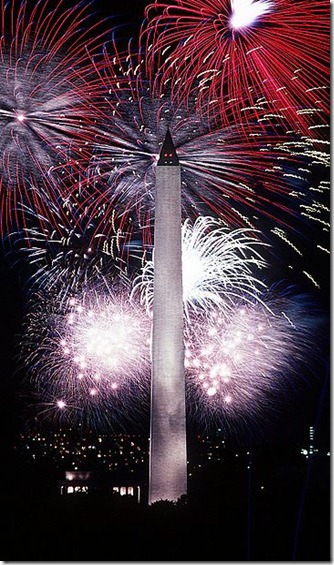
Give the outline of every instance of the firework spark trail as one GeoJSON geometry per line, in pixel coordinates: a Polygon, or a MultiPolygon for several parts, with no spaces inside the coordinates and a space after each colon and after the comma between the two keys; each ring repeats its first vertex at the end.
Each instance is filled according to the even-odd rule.
{"type": "MultiPolygon", "coordinates": [[[[90,234],[92,229],[89,222],[85,225],[82,221],[74,219],[76,212],[73,208],[70,213],[64,213],[64,209],[50,203],[49,207],[53,218],[41,217],[25,206],[24,212],[29,224],[27,228],[11,232],[4,241],[8,246],[7,256],[20,269],[22,278],[26,279],[28,286],[27,290],[28,294],[41,288],[46,293],[61,289],[63,297],[67,294],[71,296],[89,285],[90,280],[107,273],[110,279],[116,270],[118,275],[120,270],[119,243],[117,233],[107,241],[103,237],[103,244],[99,243],[102,235],[94,237],[99,241],[98,246],[90,234]],[[67,281],[66,287],[63,281],[67,281]]],[[[68,201],[65,210],[70,206],[68,201]]]]}
{"type": "Polygon", "coordinates": [[[61,207],[50,202],[48,207],[53,217],[43,217],[24,205],[24,213],[28,226],[9,233],[3,241],[3,246],[10,264],[20,270],[21,282],[24,282],[24,289],[27,295],[39,289],[46,293],[61,291],[63,298],[67,295],[71,297],[104,277],[110,282],[114,280],[124,280],[125,284],[143,263],[145,256],[141,244],[128,244],[114,221],[114,212],[112,216],[113,233],[107,237],[102,233],[96,233],[95,227],[81,210],[76,200],[71,201],[68,197],[61,207]]]}
{"type": "MultiPolygon", "coordinates": [[[[222,316],[228,317],[237,296],[245,302],[256,299],[261,300],[260,294],[266,285],[253,274],[254,270],[260,271],[267,265],[256,248],[265,245],[261,241],[255,238],[251,230],[241,229],[230,231],[218,220],[208,217],[198,217],[192,226],[188,219],[182,226],[182,256],[183,298],[185,314],[188,319],[192,313],[203,313],[208,312],[214,307],[219,307],[222,316]]],[[[154,261],[148,261],[144,266],[141,273],[134,281],[132,295],[139,294],[141,302],[145,305],[148,312],[152,311],[154,282],[154,261]]]]}
{"type": "Polygon", "coordinates": [[[163,81],[170,81],[173,93],[177,100],[188,98],[196,90],[198,106],[202,111],[208,108],[224,117],[226,113],[226,100],[238,101],[232,108],[235,120],[240,121],[240,116],[246,107],[258,104],[259,98],[268,102],[268,112],[285,119],[292,128],[314,137],[314,133],[308,129],[315,121],[328,125],[329,109],[329,27],[330,23],[329,4],[323,0],[290,1],[286,0],[176,0],[170,3],[157,1],[146,7],[146,19],[142,31],[141,42],[147,50],[147,68],[152,77],[160,73],[163,81]]]}
{"type": "Polygon", "coordinates": [[[150,321],[141,307],[133,300],[129,300],[128,289],[120,285],[110,286],[104,283],[97,287],[92,286],[81,293],[69,298],[67,294],[38,292],[31,297],[22,340],[21,360],[30,378],[30,382],[42,399],[48,398],[48,404],[60,409],[64,419],[67,406],[69,410],[69,417],[73,419],[75,412],[79,419],[90,421],[101,417],[102,412],[107,412],[106,419],[117,420],[126,417],[130,408],[135,410],[143,399],[149,387],[149,359],[150,321]]]}
{"type": "Polygon", "coordinates": [[[279,295],[269,290],[266,299],[266,308],[262,303],[247,304],[235,302],[234,307],[227,319],[221,315],[219,308],[210,312],[208,316],[192,318],[187,325],[185,347],[186,381],[189,411],[196,418],[207,424],[211,420],[223,422],[227,430],[236,432],[236,427],[241,426],[255,425],[259,418],[273,418],[279,406],[301,385],[302,377],[319,355],[320,348],[314,337],[322,318],[314,307],[310,309],[309,296],[279,295]]]}
{"type": "Polygon", "coordinates": [[[83,204],[99,231],[108,234],[110,213],[114,210],[119,220],[119,229],[130,234],[140,230],[146,246],[151,246],[152,212],[154,208],[155,169],[162,141],[169,127],[181,164],[183,217],[193,219],[200,215],[214,214],[221,216],[229,227],[256,227],[259,217],[266,218],[273,228],[278,225],[289,233],[296,229],[300,203],[310,200],[307,190],[313,166],[319,166],[321,150],[317,159],[312,155],[304,156],[297,139],[298,150],[293,142],[294,137],[280,134],[262,123],[256,122],[252,109],[245,113],[242,123],[223,128],[212,129],[187,106],[173,104],[167,94],[155,97],[144,71],[144,65],[131,50],[120,54],[114,42],[111,55],[106,49],[103,57],[92,59],[101,84],[100,117],[97,121],[99,132],[96,139],[95,154],[91,164],[89,178],[90,192],[83,204]]]}
{"type": "Polygon", "coordinates": [[[86,7],[79,3],[70,8],[61,1],[55,7],[51,0],[36,3],[29,7],[29,2],[20,3],[16,0],[7,4],[1,0],[0,83],[0,151],[2,156],[0,182],[0,204],[2,213],[1,230],[3,235],[9,227],[24,225],[23,203],[34,209],[43,216],[50,216],[45,194],[49,202],[55,202],[69,191],[64,180],[69,181],[73,194],[78,171],[86,165],[90,156],[89,147],[94,138],[92,112],[94,84],[94,75],[86,49],[94,52],[99,49],[104,37],[101,24],[92,22],[86,7]]]}
{"type": "MultiPolygon", "coordinates": [[[[65,290],[66,280],[50,286],[49,292],[40,290],[31,294],[28,311],[22,334],[21,363],[37,396],[40,416],[65,422],[78,422],[102,428],[118,426],[128,420],[140,421],[148,405],[151,320],[130,289],[134,288],[130,282],[124,286],[124,279],[109,283],[98,273],[86,286],[79,284],[72,296],[65,290]]],[[[254,264],[263,264],[256,252],[250,263],[245,262],[247,284],[240,284],[240,268],[237,283],[228,296],[230,288],[224,289],[228,299],[228,308],[223,300],[216,300],[217,287],[210,288],[206,279],[202,295],[197,289],[187,310],[185,334],[185,359],[188,413],[202,424],[217,422],[233,435],[244,426],[255,425],[260,419],[272,418],[285,398],[300,384],[300,375],[317,359],[320,314],[305,297],[263,289],[261,294],[251,293],[259,281],[249,276],[248,268],[254,264]],[[246,288],[250,280],[250,293],[246,288]]],[[[221,226],[206,234],[208,219],[197,222],[195,233],[186,223],[187,244],[194,234],[195,240],[191,243],[193,251],[200,246],[201,230],[205,232],[205,248],[216,237],[229,248],[231,242],[224,240],[221,226]]],[[[240,232],[229,253],[231,257],[239,244],[241,256],[259,243],[246,235],[240,242],[240,232]]],[[[219,247],[215,245],[212,253],[215,264],[219,247]]],[[[218,272],[211,273],[213,282],[218,282],[218,272]]],[[[213,227],[218,225],[217,220],[212,220],[213,227]]]]}

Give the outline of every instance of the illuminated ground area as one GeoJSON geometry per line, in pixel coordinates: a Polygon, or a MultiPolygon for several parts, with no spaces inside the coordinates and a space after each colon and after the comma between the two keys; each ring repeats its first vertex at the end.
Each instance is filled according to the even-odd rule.
{"type": "Polygon", "coordinates": [[[164,502],[148,507],[146,503],[148,458],[147,440],[144,436],[127,434],[87,436],[84,441],[66,433],[22,433],[8,458],[10,474],[4,483],[6,492],[2,494],[3,515],[7,517],[3,526],[3,555],[7,560],[77,561],[150,560],[256,560],[313,560],[329,560],[329,473],[330,457],[325,442],[317,442],[314,437],[315,428],[305,426],[302,442],[281,442],[259,446],[250,451],[247,447],[231,448],[226,444],[222,429],[208,435],[189,435],[189,496],[187,505],[164,502]],[[97,478],[97,489],[83,489],[81,495],[70,486],[69,494],[61,496],[67,468],[67,486],[75,479],[73,469],[90,467],[97,478]],[[136,490],[128,490],[129,496],[125,494],[124,485],[140,485],[141,500],[137,502],[136,490]],[[81,455],[81,463],[76,465],[78,451],[81,455]],[[84,464],[82,454],[88,454],[84,464]]]}

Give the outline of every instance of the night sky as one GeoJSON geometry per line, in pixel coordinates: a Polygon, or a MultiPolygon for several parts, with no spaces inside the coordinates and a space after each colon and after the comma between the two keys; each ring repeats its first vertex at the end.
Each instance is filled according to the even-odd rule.
{"type": "MultiPolygon", "coordinates": [[[[0,352],[2,372],[1,387],[1,395],[3,422],[4,444],[10,443],[22,426],[26,416],[22,416],[22,409],[28,400],[22,397],[22,373],[17,374],[17,361],[20,348],[20,341],[22,333],[22,320],[25,312],[26,302],[25,304],[27,278],[31,272],[28,268],[23,267],[24,263],[20,262],[19,266],[15,265],[16,257],[12,247],[4,238],[1,253],[1,273],[0,277],[1,309],[1,339],[0,352]]],[[[136,2],[126,1],[111,12],[107,10],[105,3],[98,0],[94,4],[97,21],[110,20],[106,27],[114,30],[124,49],[130,37],[134,37],[142,20],[145,2],[136,2]]],[[[64,6],[72,6],[72,2],[63,2],[64,6]]]]}
{"type": "MultiPolygon", "coordinates": [[[[287,286],[293,285],[302,293],[310,293],[315,307],[321,311],[322,324],[314,342],[320,344],[321,358],[311,373],[305,370],[296,386],[291,385],[291,393],[284,403],[278,403],[280,411],[273,424],[268,420],[268,429],[256,436],[257,447],[265,449],[298,446],[305,440],[309,426],[316,426],[318,444],[326,450],[330,448],[330,389],[329,385],[330,367],[330,265],[327,255],[315,252],[314,241],[315,237],[321,245],[328,247],[329,231],[321,231],[305,220],[305,233],[296,236],[298,240],[303,242],[304,256],[298,265],[298,259],[291,251],[291,261],[295,261],[295,267],[293,271],[287,267],[289,262],[287,246],[276,246],[274,257],[270,257],[272,267],[268,276],[271,282],[280,281],[287,286]],[[315,289],[314,285],[301,274],[307,264],[320,282],[320,289],[315,289]]],[[[17,462],[11,458],[12,447],[21,431],[25,429],[25,423],[35,412],[29,408],[29,385],[24,379],[24,371],[18,368],[18,357],[20,346],[23,319],[25,315],[27,290],[29,286],[29,266],[16,261],[16,255],[4,236],[0,262],[0,293],[1,315],[0,361],[1,373],[0,387],[2,424],[1,458],[4,463],[6,478],[10,476],[17,462]]],[[[116,26],[115,36],[125,48],[130,37],[135,37],[143,17],[144,7],[148,2],[134,0],[127,0],[113,5],[110,27],[116,26]]],[[[104,1],[97,0],[93,4],[96,9],[97,19],[106,18],[111,15],[104,1]]],[[[319,168],[313,179],[315,186],[321,179],[328,180],[327,172],[319,168]]],[[[231,438],[231,446],[235,447],[240,441],[247,444],[249,437],[231,438]]],[[[198,429],[197,424],[191,424],[191,434],[202,433],[203,429],[198,429]]],[[[135,432],[136,426],[132,423],[128,424],[129,433],[135,432]]],[[[147,428],[147,420],[142,426],[147,428]]],[[[297,229],[302,229],[299,223],[297,229]]]]}
{"type": "MultiPolygon", "coordinates": [[[[23,261],[17,262],[15,253],[4,236],[4,248],[1,255],[1,297],[2,317],[1,364],[3,368],[3,377],[1,381],[3,389],[3,414],[5,414],[6,434],[21,427],[19,415],[21,410],[17,405],[17,399],[20,395],[20,380],[22,374],[16,376],[17,362],[14,357],[18,353],[22,320],[26,305],[25,298],[27,293],[29,268],[23,268],[23,261]],[[13,416],[16,408],[19,412],[18,417],[13,416]]],[[[271,268],[268,277],[273,281],[282,281],[287,285],[295,285],[300,292],[311,292],[316,303],[323,312],[325,321],[329,314],[330,273],[328,256],[314,250],[314,240],[327,247],[328,239],[328,232],[319,230],[305,219],[303,224],[296,224],[297,234],[296,241],[303,241],[304,256],[302,260],[291,252],[291,259],[295,267],[293,272],[287,266],[289,262],[289,248],[278,244],[270,258],[271,268]],[[316,289],[301,272],[307,266],[316,276],[322,288],[316,289]]],[[[295,419],[295,408],[301,411],[305,420],[314,418],[317,407],[318,398],[324,396],[328,399],[328,390],[324,392],[327,386],[329,359],[329,321],[324,323],[322,341],[324,361],[317,375],[296,399],[292,400],[292,423],[288,417],[287,431],[290,436],[291,426],[298,430],[300,426],[300,418],[295,419]]],[[[143,18],[145,2],[134,2],[126,1],[114,9],[109,25],[114,28],[117,41],[125,48],[130,38],[135,38],[143,18]]],[[[96,10],[96,19],[100,21],[111,15],[103,3],[98,1],[94,3],[96,10]]],[[[316,186],[321,178],[327,181],[327,172],[320,168],[312,180],[316,186]]],[[[267,221],[263,216],[258,227],[266,233],[267,221]]]]}

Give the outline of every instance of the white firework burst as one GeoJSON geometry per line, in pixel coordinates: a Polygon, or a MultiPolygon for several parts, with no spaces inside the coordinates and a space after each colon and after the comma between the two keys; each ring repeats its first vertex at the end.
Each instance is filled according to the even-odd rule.
{"type": "MultiPolygon", "coordinates": [[[[237,296],[245,301],[260,299],[260,291],[265,288],[265,283],[254,275],[254,270],[259,271],[268,266],[257,248],[267,246],[256,237],[253,230],[243,229],[229,230],[220,220],[209,217],[200,217],[192,224],[188,219],[182,226],[182,256],[183,298],[185,314],[189,319],[191,311],[197,311],[204,312],[217,305],[227,316],[237,296]]],[[[139,293],[141,302],[145,303],[147,311],[152,311],[154,287],[154,260],[146,262],[141,273],[134,282],[133,294],[139,293]]]]}

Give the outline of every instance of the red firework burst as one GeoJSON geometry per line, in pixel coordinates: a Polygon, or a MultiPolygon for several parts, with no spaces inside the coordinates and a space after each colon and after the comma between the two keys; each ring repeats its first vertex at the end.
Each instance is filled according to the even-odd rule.
{"type": "Polygon", "coordinates": [[[209,107],[224,116],[227,100],[239,101],[233,111],[239,115],[245,107],[266,100],[273,112],[280,115],[293,129],[314,137],[319,135],[313,131],[314,125],[321,127],[328,122],[329,107],[330,5],[326,0],[244,0],[176,0],[174,4],[157,1],[146,8],[147,21],[143,27],[141,41],[147,45],[147,60],[150,73],[155,73],[157,68],[161,71],[164,81],[171,80],[174,97],[188,97],[196,92],[200,109],[209,107]]]}
{"type": "Polygon", "coordinates": [[[252,107],[244,111],[242,119],[219,128],[214,120],[210,124],[198,114],[190,103],[185,104],[170,97],[168,87],[158,96],[156,87],[159,77],[154,86],[147,76],[144,62],[130,49],[125,52],[118,51],[117,45],[113,43],[111,52],[105,49],[102,57],[92,58],[100,84],[100,97],[98,104],[95,151],[89,167],[83,192],[82,207],[94,226],[102,244],[111,236],[117,235],[117,241],[124,242],[123,249],[129,250],[128,243],[131,239],[141,241],[146,249],[152,246],[152,227],[154,215],[154,202],[156,167],[162,143],[168,127],[175,145],[181,166],[183,218],[195,218],[199,215],[218,215],[231,227],[250,227],[263,230],[265,224],[271,231],[279,228],[278,237],[287,241],[292,233],[296,235],[301,215],[300,207],[309,202],[308,186],[310,176],[321,153],[307,155],[306,145],[299,152],[300,137],[275,129],[263,109],[254,114],[252,107]]]}

